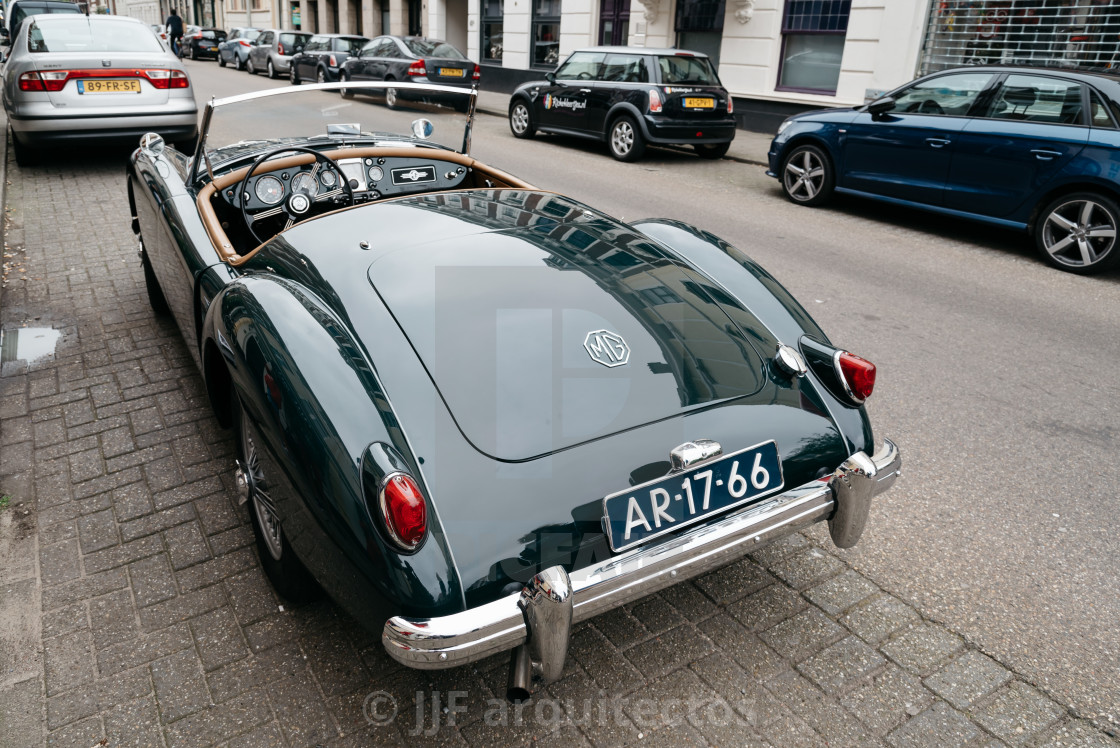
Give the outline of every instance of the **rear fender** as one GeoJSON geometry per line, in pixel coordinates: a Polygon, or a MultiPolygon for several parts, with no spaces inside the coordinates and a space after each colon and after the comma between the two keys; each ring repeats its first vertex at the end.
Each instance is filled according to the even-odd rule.
{"type": "MultiPolygon", "coordinates": [[[[686,223],[667,219],[648,219],[629,224],[637,230],[657,241],[702,273],[713,283],[720,286],[763,323],[776,341],[795,347],[804,335],[823,343],[830,345],[828,337],[810,315],[778,281],[746,254],[715,235],[686,223]]],[[[871,453],[873,438],[869,419],[863,406],[855,407],[833,396],[811,370],[805,377],[811,384],[815,394],[823,400],[836,425],[845,436],[851,454],[861,450],[871,453]]],[[[762,353],[772,357],[774,349],[762,353]]]]}
{"type": "Polygon", "coordinates": [[[430,493],[377,378],[347,328],[307,288],[293,281],[261,273],[240,278],[219,292],[210,303],[203,332],[204,368],[212,395],[222,387],[219,362],[228,376],[224,386],[239,398],[252,424],[286,534],[295,552],[334,599],[360,620],[376,627],[395,610],[421,615],[440,615],[462,609],[464,596],[436,513],[428,513],[428,535],[419,549],[410,554],[397,551],[384,537],[363,496],[361,465],[367,449],[374,443],[388,444],[399,454],[431,502],[430,493]]]}

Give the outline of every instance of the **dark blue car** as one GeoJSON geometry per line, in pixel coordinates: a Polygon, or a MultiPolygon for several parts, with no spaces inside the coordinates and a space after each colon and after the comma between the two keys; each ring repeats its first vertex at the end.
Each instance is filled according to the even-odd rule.
{"type": "Polygon", "coordinates": [[[836,193],[853,194],[1030,232],[1042,256],[1055,267],[1077,273],[1093,273],[1115,266],[1120,259],[1116,236],[1120,213],[1120,76],[1041,68],[1000,66],[959,68],[924,76],[863,107],[806,112],[784,121],[770,147],[768,175],[779,179],[788,198],[801,205],[820,205],[836,193]]]}

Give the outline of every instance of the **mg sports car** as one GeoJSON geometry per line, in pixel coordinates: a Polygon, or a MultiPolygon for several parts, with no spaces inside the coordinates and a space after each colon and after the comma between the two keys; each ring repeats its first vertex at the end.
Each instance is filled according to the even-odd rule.
{"type": "Polygon", "coordinates": [[[362,99],[340,99],[338,83],[265,91],[210,102],[195,153],[180,153],[152,134],[132,156],[126,180],[150,304],[177,324],[201,372],[217,421],[235,431],[238,459],[230,467],[253,525],[264,570],[281,596],[296,601],[322,589],[360,621],[378,631],[390,656],[415,669],[449,668],[511,650],[509,697],[524,698],[562,672],[572,624],[710,570],[816,522],[827,522],[834,543],[849,548],[863,533],[873,497],[890,487],[901,470],[900,451],[887,439],[876,440],[863,404],[875,385],[875,366],[832,341],[779,283],[741,251],[697,227],[666,219],[624,223],[576,199],[537,187],[472,157],[470,147],[475,91],[408,83],[407,110],[374,105],[387,83],[347,83],[362,99]]]}

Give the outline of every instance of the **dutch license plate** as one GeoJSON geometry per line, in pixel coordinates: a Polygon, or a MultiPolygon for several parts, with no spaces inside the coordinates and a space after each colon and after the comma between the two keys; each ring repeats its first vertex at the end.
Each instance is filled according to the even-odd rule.
{"type": "Polygon", "coordinates": [[[715,107],[715,100],[712,98],[702,97],[704,98],[690,97],[686,97],[684,100],[684,106],[687,108],[704,108],[711,109],[715,107]]]}
{"type": "Polygon", "coordinates": [[[78,94],[102,94],[125,93],[141,93],[141,88],[138,79],[106,79],[102,80],[77,80],[78,94]]]}
{"type": "Polygon", "coordinates": [[[443,77],[464,77],[464,70],[460,69],[452,68],[444,68],[440,67],[439,70],[439,75],[443,77]]]}
{"type": "Polygon", "coordinates": [[[217,51],[217,47],[210,47],[209,46],[208,51],[212,52],[216,52],[217,51]]]}
{"type": "Polygon", "coordinates": [[[615,551],[622,551],[781,489],[784,483],[776,442],[768,441],[679,473],[672,474],[608,496],[603,500],[605,527],[611,548],[615,551]]]}

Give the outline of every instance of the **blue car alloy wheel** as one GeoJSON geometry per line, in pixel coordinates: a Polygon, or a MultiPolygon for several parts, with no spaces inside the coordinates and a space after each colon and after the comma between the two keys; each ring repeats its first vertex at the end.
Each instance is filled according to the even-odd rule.
{"type": "Polygon", "coordinates": [[[1040,219],[1036,229],[1037,246],[1043,257],[1054,266],[1076,273],[1096,272],[1115,266],[1120,255],[1116,250],[1118,224],[1120,220],[1120,209],[1114,201],[1095,193],[1075,193],[1057,198],[1040,213],[1040,219]]]}
{"type": "Polygon", "coordinates": [[[834,183],[831,163],[823,150],[813,145],[805,145],[793,149],[783,163],[781,175],[783,191],[790,200],[796,203],[809,206],[821,205],[831,197],[834,183]]]}

